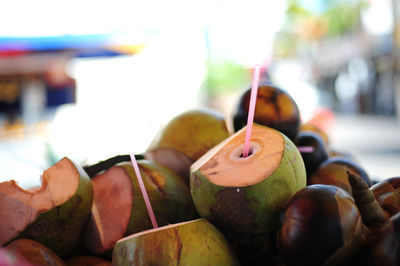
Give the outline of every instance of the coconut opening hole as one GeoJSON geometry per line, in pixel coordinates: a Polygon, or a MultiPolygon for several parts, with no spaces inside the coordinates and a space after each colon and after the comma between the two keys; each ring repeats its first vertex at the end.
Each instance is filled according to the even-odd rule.
{"type": "Polygon", "coordinates": [[[231,160],[236,161],[241,160],[245,160],[253,156],[260,150],[260,146],[259,144],[255,142],[251,142],[250,144],[248,156],[246,157],[243,156],[243,145],[240,145],[235,148],[230,154],[229,156],[231,160]]]}
{"type": "MultiPolygon", "coordinates": [[[[247,157],[251,156],[253,153],[253,148],[250,147],[249,149],[248,156],[247,157]]],[[[242,158],[247,158],[243,156],[243,152],[242,152],[239,157],[242,158]]]]}

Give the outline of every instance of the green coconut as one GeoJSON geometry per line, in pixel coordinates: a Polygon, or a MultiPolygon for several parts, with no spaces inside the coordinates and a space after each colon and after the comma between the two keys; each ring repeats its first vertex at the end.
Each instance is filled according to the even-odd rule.
{"type": "Polygon", "coordinates": [[[146,159],[156,162],[167,167],[183,177],[189,183],[190,165],[204,154],[210,149],[228,137],[229,133],[224,116],[215,110],[209,109],[201,109],[199,110],[192,110],[184,112],[175,117],[171,120],[160,130],[151,143],[145,154],[146,159]]]}
{"type": "Polygon", "coordinates": [[[238,265],[238,261],[229,246],[227,241],[220,231],[205,219],[199,219],[191,221],[165,226],[131,235],[118,241],[113,249],[112,262],[114,266],[123,265],[189,265],[238,265]]]}
{"type": "MultiPolygon", "coordinates": [[[[145,160],[137,160],[138,164],[143,181],[158,224],[161,226],[169,224],[192,220],[198,218],[198,215],[195,208],[187,185],[181,176],[179,176],[170,170],[156,163],[145,160]]],[[[153,228],[139,185],[134,169],[131,163],[122,163],[115,167],[122,167],[128,173],[131,178],[133,189],[133,199],[132,210],[127,229],[126,235],[132,234],[153,228]]]]}
{"type": "Polygon", "coordinates": [[[61,257],[69,256],[77,248],[80,243],[83,229],[89,217],[93,199],[93,194],[91,181],[82,168],[67,158],[63,158],[44,172],[42,176],[42,186],[39,188],[27,190],[22,189],[12,180],[0,184],[0,217],[3,223],[0,230],[0,243],[4,244],[16,238],[28,238],[39,242],[52,250],[61,257]]]}
{"type": "Polygon", "coordinates": [[[268,235],[276,227],[277,217],[279,212],[290,197],[299,190],[306,186],[306,175],[304,163],[296,146],[284,135],[278,131],[255,123],[252,130],[249,156],[242,158],[246,127],[236,133],[212,149],[198,160],[191,167],[190,187],[194,203],[200,216],[208,219],[220,229],[229,239],[260,239],[261,243],[264,235],[268,235]]]}

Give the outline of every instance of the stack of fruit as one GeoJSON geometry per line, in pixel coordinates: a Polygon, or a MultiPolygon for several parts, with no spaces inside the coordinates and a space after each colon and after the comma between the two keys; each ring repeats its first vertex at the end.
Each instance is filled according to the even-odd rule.
{"type": "Polygon", "coordinates": [[[400,177],[387,179],[373,185],[365,170],[350,156],[338,154],[331,149],[327,133],[310,123],[301,123],[299,111],[295,102],[285,91],[269,84],[259,85],[249,156],[242,155],[249,103],[250,89],[242,95],[233,116],[234,134],[228,131],[224,117],[215,111],[199,110],[185,112],[171,120],[156,136],[146,152],[136,156],[142,177],[159,226],[153,229],[133,167],[128,156],[117,156],[84,168],[65,157],[44,172],[40,188],[24,190],[13,181],[0,183],[0,256],[0,265],[112,265],[214,265],[395,265],[400,263],[399,241],[400,177]],[[305,152],[304,147],[312,148],[305,152]]]}

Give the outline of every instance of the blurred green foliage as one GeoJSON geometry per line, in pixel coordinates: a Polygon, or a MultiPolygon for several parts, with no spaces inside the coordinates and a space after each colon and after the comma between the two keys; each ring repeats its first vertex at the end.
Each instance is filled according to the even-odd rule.
{"type": "Polygon", "coordinates": [[[275,48],[274,52],[276,57],[289,57],[308,53],[313,49],[313,45],[322,40],[326,40],[338,38],[344,35],[354,33],[361,29],[361,11],[369,4],[364,0],[287,0],[288,5],[285,16],[284,24],[281,30],[277,35],[275,39],[275,48]]]}
{"type": "Polygon", "coordinates": [[[326,11],[322,16],[326,21],[328,25],[328,29],[327,34],[330,35],[335,36],[344,34],[358,28],[360,20],[360,14],[361,10],[365,3],[360,1],[355,1],[354,3],[350,2],[343,2],[333,6],[326,11]]]}
{"type": "MultiPolygon", "coordinates": [[[[341,35],[354,30],[359,26],[361,10],[368,4],[365,0],[316,0],[312,1],[296,0],[288,0],[287,16],[289,24],[296,23],[306,20],[313,19],[326,25],[326,31],[322,36],[334,36],[341,35]],[[320,8],[310,8],[314,2],[314,6],[318,6],[320,8]]],[[[294,25],[288,25],[293,27],[294,25]]]]}
{"type": "Polygon", "coordinates": [[[209,60],[207,63],[207,75],[205,81],[205,87],[209,95],[213,95],[227,92],[243,88],[243,87],[248,85],[251,81],[251,73],[249,69],[244,66],[239,64],[232,61],[225,60],[213,61],[209,60]]]}

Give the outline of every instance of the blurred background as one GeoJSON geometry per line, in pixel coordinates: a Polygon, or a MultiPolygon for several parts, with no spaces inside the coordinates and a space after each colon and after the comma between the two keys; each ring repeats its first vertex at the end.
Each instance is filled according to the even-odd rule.
{"type": "Polygon", "coordinates": [[[299,106],[303,122],[318,118],[327,131],[334,149],[352,154],[373,178],[377,180],[400,175],[400,0],[321,0],[251,1],[238,0],[202,1],[85,1],[16,0],[5,3],[0,21],[0,121],[0,181],[15,179],[23,186],[38,185],[42,171],[66,155],[81,164],[91,164],[118,154],[143,153],[159,129],[176,115],[190,109],[211,107],[224,114],[230,127],[232,112],[240,94],[251,85],[252,70],[255,64],[262,64],[262,81],[270,80],[290,93],[299,106]]]}

